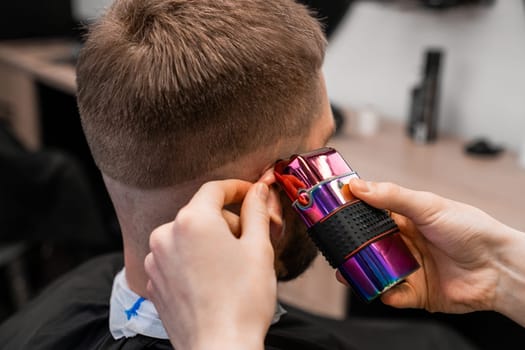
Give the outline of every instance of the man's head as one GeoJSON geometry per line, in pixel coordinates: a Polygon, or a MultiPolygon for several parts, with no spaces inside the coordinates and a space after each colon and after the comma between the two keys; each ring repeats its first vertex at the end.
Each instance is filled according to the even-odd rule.
{"type": "Polygon", "coordinates": [[[324,54],[325,40],[315,19],[307,15],[305,8],[289,0],[241,0],[219,1],[157,0],[116,0],[107,13],[92,30],[81,53],[77,68],[78,100],[83,126],[95,160],[101,171],[115,180],[138,187],[153,188],[172,185],[197,177],[239,157],[287,138],[297,137],[310,127],[314,114],[319,113],[319,72],[324,54]]]}
{"type": "MultiPolygon", "coordinates": [[[[213,178],[236,177],[254,181],[278,158],[322,146],[333,128],[321,71],[326,42],[318,21],[310,15],[304,6],[288,0],[115,0],[104,16],[92,27],[79,57],[77,66],[78,104],[84,131],[95,161],[106,178],[125,187],[153,193],[175,187],[198,178],[213,178]]],[[[147,217],[142,213],[125,213],[117,207],[120,222],[147,217]]],[[[130,191],[120,198],[117,190],[110,193],[115,204],[133,199],[130,191]]],[[[151,221],[150,226],[164,223],[151,221]]],[[[156,220],[165,220],[160,214],[156,220]]]]}

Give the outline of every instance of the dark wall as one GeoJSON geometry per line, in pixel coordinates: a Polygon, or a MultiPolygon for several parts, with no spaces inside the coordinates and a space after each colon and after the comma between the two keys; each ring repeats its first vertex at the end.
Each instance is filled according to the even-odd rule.
{"type": "Polygon", "coordinates": [[[306,5],[317,13],[320,20],[324,25],[324,30],[327,37],[330,38],[348,11],[350,7],[354,0],[300,0],[299,2],[306,5]]]}
{"type": "Polygon", "coordinates": [[[0,0],[0,40],[37,37],[45,37],[68,36],[73,35],[75,24],[72,17],[70,0],[54,0],[50,1],[40,0],[0,0]]]}

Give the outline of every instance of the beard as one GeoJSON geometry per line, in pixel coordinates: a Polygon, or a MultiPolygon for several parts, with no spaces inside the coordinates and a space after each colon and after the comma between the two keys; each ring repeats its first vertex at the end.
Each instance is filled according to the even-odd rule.
{"type": "Polygon", "coordinates": [[[283,192],[280,191],[280,196],[283,209],[283,220],[285,224],[284,233],[281,238],[272,242],[274,248],[275,256],[274,266],[278,281],[288,281],[296,278],[308,269],[318,254],[318,249],[308,235],[306,226],[301,220],[298,215],[293,209],[290,201],[283,192]]]}

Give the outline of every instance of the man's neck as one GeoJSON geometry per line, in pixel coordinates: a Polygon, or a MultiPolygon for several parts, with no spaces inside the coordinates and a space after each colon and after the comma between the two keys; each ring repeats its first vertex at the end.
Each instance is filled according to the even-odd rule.
{"type": "Polygon", "coordinates": [[[113,202],[121,228],[124,247],[124,255],[126,271],[126,279],[131,290],[141,296],[147,298],[147,293],[146,289],[148,278],[144,268],[144,260],[149,251],[149,236],[153,229],[174,219],[179,209],[189,201],[202,184],[213,179],[224,179],[232,176],[251,181],[256,181],[265,169],[273,163],[278,155],[267,155],[261,165],[254,164],[252,156],[245,156],[242,161],[230,162],[208,174],[190,181],[170,187],[153,189],[142,189],[120,183],[103,174],[104,180],[113,202]]]}
{"type": "Polygon", "coordinates": [[[185,205],[201,184],[200,180],[167,188],[151,189],[141,189],[128,186],[115,181],[104,175],[104,180],[112,199],[121,227],[124,250],[124,256],[126,271],[126,279],[131,290],[140,296],[147,297],[146,287],[148,278],[144,268],[144,260],[149,251],[149,236],[156,227],[173,220],[180,208],[185,205]]]}
{"type": "Polygon", "coordinates": [[[145,298],[148,298],[147,291],[146,287],[147,285],[148,278],[144,268],[144,263],[145,255],[128,249],[124,249],[125,275],[126,280],[130,289],[135,293],[145,298]]]}

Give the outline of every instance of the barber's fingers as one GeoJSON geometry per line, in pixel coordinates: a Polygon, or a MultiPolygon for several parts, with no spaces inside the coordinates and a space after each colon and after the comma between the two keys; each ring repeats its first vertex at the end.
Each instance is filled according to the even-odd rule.
{"type": "Polygon", "coordinates": [[[336,270],[336,273],[335,273],[337,281],[338,281],[344,285],[348,287],[350,286],[348,282],[342,275],[339,270],[336,270]]]}
{"type": "Polygon", "coordinates": [[[154,302],[156,302],[160,292],[162,292],[156,287],[156,282],[160,282],[162,285],[162,281],[166,278],[158,266],[154,255],[150,251],[145,258],[144,263],[144,268],[147,275],[149,279],[146,286],[146,293],[147,293],[146,297],[154,302]]]}
{"type": "Polygon", "coordinates": [[[274,184],[276,180],[273,167],[265,171],[258,181],[261,182],[266,183],[264,184],[270,185],[274,184]]]}
{"type": "Polygon", "coordinates": [[[169,222],[154,229],[149,238],[150,253],[147,254],[144,260],[144,268],[149,278],[157,280],[165,278],[165,272],[162,265],[165,265],[167,260],[166,258],[172,255],[173,253],[175,238],[174,232],[175,228],[174,222],[169,222]]]}
{"type": "MultiPolygon", "coordinates": [[[[416,291],[411,284],[404,282],[399,284],[388,290],[381,295],[381,301],[385,304],[393,307],[400,308],[414,308],[418,306],[417,301],[418,300],[416,291]]],[[[348,287],[350,286],[348,282],[341,274],[338,269],[336,272],[336,278],[339,282],[348,287]]]]}
{"type": "Polygon", "coordinates": [[[445,199],[432,193],[420,191],[411,190],[395,184],[382,182],[380,183],[365,181],[358,179],[352,179],[349,184],[351,192],[357,197],[377,208],[390,210],[410,218],[417,224],[423,224],[428,222],[434,216],[447,209],[447,204],[445,199]]]}
{"type": "Polygon", "coordinates": [[[235,237],[241,236],[241,228],[239,215],[231,211],[227,207],[241,203],[246,195],[252,184],[252,183],[243,180],[229,179],[230,180],[211,181],[202,185],[189,202],[178,214],[178,220],[179,224],[185,221],[191,222],[195,220],[195,216],[198,215],[202,224],[211,218],[217,218],[216,214],[220,214],[235,237]]]}
{"type": "Polygon", "coordinates": [[[146,290],[148,299],[152,299],[152,298],[156,291],[154,285],[152,281],[154,279],[159,279],[160,277],[159,271],[156,265],[155,259],[152,253],[149,253],[146,257],[144,261],[144,265],[145,271],[148,276],[149,279],[147,283],[146,290]]]}
{"type": "Polygon", "coordinates": [[[270,215],[270,219],[273,224],[277,227],[282,228],[283,224],[282,215],[282,204],[279,197],[280,192],[279,187],[276,183],[276,180],[273,167],[265,171],[258,181],[270,186],[270,190],[268,198],[268,210],[270,215]]]}
{"type": "Polygon", "coordinates": [[[144,261],[144,267],[145,271],[150,278],[152,277],[156,277],[157,271],[156,265],[154,259],[153,255],[151,252],[147,254],[144,261]]]}
{"type": "Polygon", "coordinates": [[[222,216],[226,222],[230,230],[235,237],[239,238],[241,235],[241,231],[242,229],[239,216],[231,211],[227,209],[223,209],[222,212],[222,216]]]}
{"type": "Polygon", "coordinates": [[[384,292],[381,296],[381,301],[385,304],[397,308],[412,308],[421,307],[418,303],[418,295],[415,289],[410,283],[403,282],[384,292]]]}
{"type": "Polygon", "coordinates": [[[192,206],[209,207],[214,210],[222,210],[223,207],[227,205],[241,202],[252,185],[253,184],[247,181],[232,179],[229,180],[213,181],[205,183],[195,194],[188,204],[192,206]]]}
{"type": "Polygon", "coordinates": [[[270,236],[269,232],[270,226],[270,216],[268,208],[269,189],[267,185],[261,182],[256,182],[248,192],[244,200],[241,211],[242,240],[258,244],[265,243],[269,246],[270,244],[270,236]]]}

